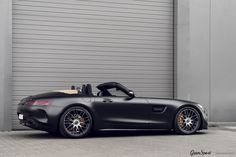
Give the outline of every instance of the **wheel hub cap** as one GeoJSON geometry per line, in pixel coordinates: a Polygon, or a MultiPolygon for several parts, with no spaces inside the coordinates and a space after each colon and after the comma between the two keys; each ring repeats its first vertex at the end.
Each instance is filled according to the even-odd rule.
{"type": "Polygon", "coordinates": [[[184,120],[186,125],[189,126],[193,125],[192,124],[192,119],[191,118],[187,118],[184,120]]]}
{"type": "Polygon", "coordinates": [[[72,122],[73,126],[74,127],[81,127],[81,124],[79,119],[77,119],[73,120],[73,124],[72,122]]]}

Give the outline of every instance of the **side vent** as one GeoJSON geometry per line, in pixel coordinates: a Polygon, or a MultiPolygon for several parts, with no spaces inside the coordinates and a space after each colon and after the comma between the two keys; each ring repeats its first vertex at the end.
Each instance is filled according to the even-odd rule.
{"type": "Polygon", "coordinates": [[[152,112],[158,113],[162,113],[166,110],[166,106],[162,105],[156,105],[152,107],[152,112]]]}

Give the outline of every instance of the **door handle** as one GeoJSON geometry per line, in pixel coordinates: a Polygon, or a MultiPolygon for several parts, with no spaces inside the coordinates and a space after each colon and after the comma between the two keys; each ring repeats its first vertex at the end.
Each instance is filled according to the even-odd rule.
{"type": "Polygon", "coordinates": [[[112,102],[112,100],[110,99],[102,99],[104,100],[102,101],[107,103],[108,102],[112,102]]]}

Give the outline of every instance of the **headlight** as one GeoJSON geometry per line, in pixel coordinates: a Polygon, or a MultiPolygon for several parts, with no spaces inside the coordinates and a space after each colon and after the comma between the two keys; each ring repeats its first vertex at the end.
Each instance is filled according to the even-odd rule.
{"type": "Polygon", "coordinates": [[[198,104],[199,108],[204,112],[204,115],[205,113],[207,117],[207,111],[202,105],[198,104]]]}
{"type": "Polygon", "coordinates": [[[198,104],[197,104],[203,111],[204,109],[204,107],[202,105],[198,104]]]}

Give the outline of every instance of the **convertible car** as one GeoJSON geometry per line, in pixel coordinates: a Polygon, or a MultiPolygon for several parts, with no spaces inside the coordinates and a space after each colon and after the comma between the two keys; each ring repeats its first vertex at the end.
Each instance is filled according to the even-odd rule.
{"type": "Polygon", "coordinates": [[[88,135],[91,131],[98,130],[113,130],[132,129],[136,130],[141,129],[150,129],[173,130],[179,134],[192,134],[201,129],[207,129],[208,124],[207,119],[207,113],[203,106],[197,103],[183,100],[168,99],[154,98],[136,97],[133,91],[116,82],[107,82],[97,86],[98,92],[95,96],[92,92],[91,84],[83,85],[82,88],[72,86],[71,90],[61,90],[32,96],[22,99],[18,105],[17,113],[20,123],[31,128],[46,131],[52,133],[59,133],[65,137],[78,138],[88,135]]]}

